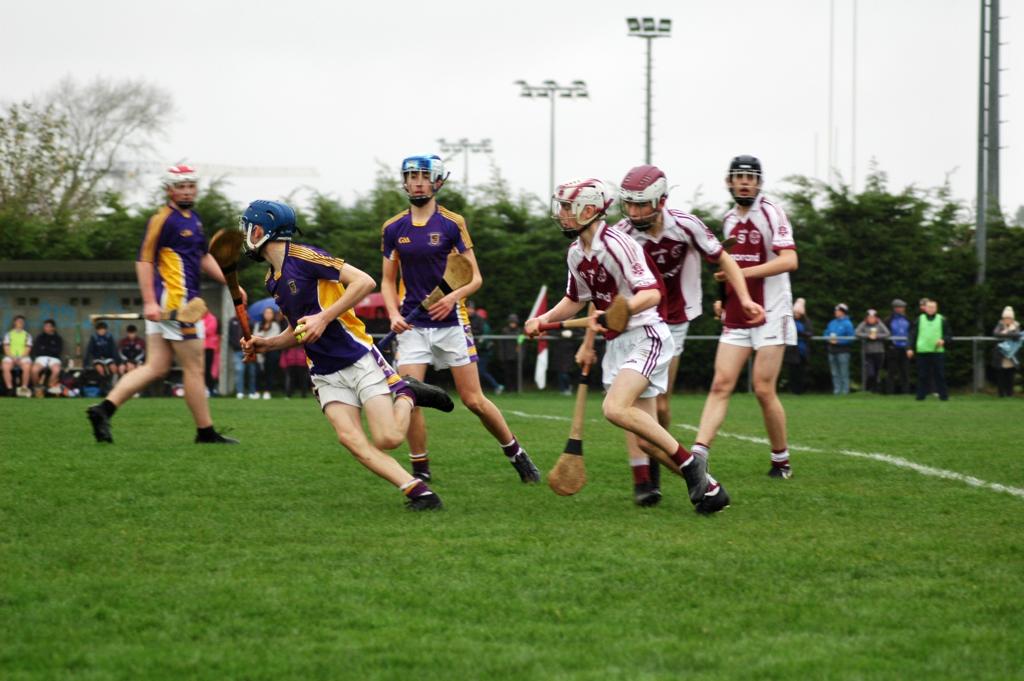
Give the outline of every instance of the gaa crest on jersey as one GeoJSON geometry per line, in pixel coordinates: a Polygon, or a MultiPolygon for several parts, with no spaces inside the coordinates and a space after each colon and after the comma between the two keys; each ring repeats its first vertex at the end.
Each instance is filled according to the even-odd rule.
{"type": "Polygon", "coordinates": [[[292,295],[296,295],[298,292],[298,288],[295,280],[289,279],[287,282],[288,288],[292,295]]]}
{"type": "Polygon", "coordinates": [[[181,230],[179,234],[183,238],[188,238],[192,236],[193,236],[193,232],[189,229],[185,229],[181,230]]]}
{"type": "Polygon", "coordinates": [[[778,227],[778,232],[780,236],[786,236],[788,232],[788,228],[787,225],[783,224],[778,227]]]}
{"type": "Polygon", "coordinates": [[[598,283],[603,283],[607,281],[607,272],[603,268],[599,268],[596,274],[596,278],[598,283]]]}
{"type": "Polygon", "coordinates": [[[429,238],[429,245],[434,246],[439,246],[441,239],[441,234],[438,232],[432,232],[428,234],[429,238]]]}
{"type": "Polygon", "coordinates": [[[634,262],[631,266],[632,273],[636,276],[642,276],[644,273],[644,269],[643,265],[639,262],[634,262]]]}
{"type": "Polygon", "coordinates": [[[678,260],[683,251],[683,247],[680,243],[676,245],[671,248],[671,258],[674,260],[678,260]]]}
{"type": "Polygon", "coordinates": [[[756,231],[751,231],[749,234],[749,240],[752,245],[759,245],[762,239],[760,232],[756,231]]]}

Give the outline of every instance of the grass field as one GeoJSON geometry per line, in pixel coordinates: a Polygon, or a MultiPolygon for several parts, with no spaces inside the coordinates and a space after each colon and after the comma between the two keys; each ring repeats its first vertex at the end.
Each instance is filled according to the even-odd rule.
{"type": "MultiPolygon", "coordinates": [[[[947,403],[859,395],[786,397],[792,444],[814,450],[794,452],[794,479],[769,481],[767,446],[732,436],[763,436],[759,412],[751,396],[738,395],[712,455],[712,469],[733,497],[733,507],[710,519],[693,514],[680,480],[666,476],[666,500],[656,509],[635,508],[619,431],[600,421],[599,396],[592,396],[585,443],[590,483],[576,498],[558,498],[545,486],[524,487],[474,418],[461,407],[452,415],[431,415],[433,472],[448,509],[434,514],[408,514],[396,491],[361,468],[337,444],[311,400],[214,401],[214,418],[244,442],[240,447],[197,448],[181,399],[134,400],[115,416],[113,446],[94,445],[80,400],[1,400],[0,409],[0,679],[103,679],[1024,679],[1024,401],[959,396],[947,403]],[[1007,489],[926,474],[933,469],[971,476],[1007,489]],[[928,467],[921,472],[862,454],[884,454],[928,467]]],[[[571,400],[553,395],[496,397],[516,433],[544,471],[552,466],[566,439],[571,400]]],[[[684,395],[673,400],[677,437],[690,444],[703,399],[684,395]]]]}

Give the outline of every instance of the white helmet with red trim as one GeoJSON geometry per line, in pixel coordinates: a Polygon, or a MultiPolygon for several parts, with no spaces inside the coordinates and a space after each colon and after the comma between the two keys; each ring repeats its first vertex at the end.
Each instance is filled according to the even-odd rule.
{"type": "Polygon", "coordinates": [[[633,226],[642,231],[648,229],[654,225],[662,205],[668,194],[668,184],[664,172],[654,165],[640,165],[629,170],[621,183],[619,195],[623,212],[633,226]],[[625,210],[625,203],[642,204],[650,204],[652,211],[640,217],[634,218],[625,210]]]}
{"type": "Polygon", "coordinates": [[[199,178],[198,174],[194,167],[184,164],[180,164],[166,168],[162,182],[165,187],[171,187],[178,184],[187,183],[197,183],[199,178]]]}
{"type": "Polygon", "coordinates": [[[614,196],[605,183],[597,179],[589,178],[567,182],[559,185],[552,197],[551,208],[551,216],[561,227],[563,233],[567,238],[575,239],[580,231],[599,218],[605,215],[614,201],[614,196]],[[563,211],[567,207],[577,226],[568,228],[563,221],[563,211]],[[581,217],[587,206],[592,206],[596,209],[594,214],[585,220],[581,217]]]}

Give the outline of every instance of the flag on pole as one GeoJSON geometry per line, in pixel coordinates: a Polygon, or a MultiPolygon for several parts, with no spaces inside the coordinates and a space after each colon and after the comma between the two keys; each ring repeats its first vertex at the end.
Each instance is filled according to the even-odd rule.
{"type": "MultiPolygon", "coordinates": [[[[535,382],[538,388],[542,390],[546,388],[546,380],[548,365],[548,344],[542,335],[538,340],[537,349],[537,358],[534,376],[535,382]]],[[[547,286],[543,285],[540,290],[531,310],[528,318],[534,318],[546,312],[548,308],[547,305],[547,286]]]]}

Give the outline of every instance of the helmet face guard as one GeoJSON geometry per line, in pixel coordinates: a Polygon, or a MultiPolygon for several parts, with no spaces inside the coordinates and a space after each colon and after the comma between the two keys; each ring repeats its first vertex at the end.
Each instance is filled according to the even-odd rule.
{"type": "Polygon", "coordinates": [[[763,180],[761,161],[757,158],[749,155],[740,155],[731,160],[726,180],[730,194],[737,205],[746,207],[752,205],[760,191],[763,180]],[[742,177],[755,177],[757,190],[752,196],[737,196],[732,184],[733,180],[742,177]]]}
{"type": "Polygon", "coordinates": [[[259,200],[251,203],[239,220],[239,228],[243,235],[243,252],[252,259],[258,261],[263,259],[261,253],[263,246],[270,241],[289,241],[298,229],[294,210],[286,204],[274,201],[259,200]],[[262,228],[263,232],[262,236],[256,239],[254,233],[256,227],[262,228]]]}
{"type": "Polygon", "coordinates": [[[629,220],[633,227],[641,231],[646,231],[657,223],[664,201],[667,197],[668,191],[667,179],[663,171],[653,165],[643,165],[632,168],[626,175],[621,183],[619,192],[620,210],[624,217],[629,220]],[[651,208],[650,212],[644,215],[636,217],[631,216],[627,209],[627,204],[649,204],[651,208]]]}
{"type": "Polygon", "coordinates": [[[551,200],[550,212],[552,219],[558,223],[563,235],[570,239],[578,238],[580,232],[605,215],[614,201],[604,183],[599,180],[592,178],[572,181],[558,186],[551,200]],[[591,217],[585,219],[581,216],[588,205],[594,207],[595,211],[591,217]],[[575,225],[566,225],[568,219],[575,221],[575,225]]]}
{"type": "Polygon", "coordinates": [[[402,160],[401,173],[402,182],[411,203],[416,206],[426,205],[440,190],[451,173],[446,174],[442,159],[435,155],[422,155],[408,157],[402,160]],[[432,193],[426,194],[411,194],[407,186],[407,176],[413,173],[424,173],[428,175],[432,193]]]}

